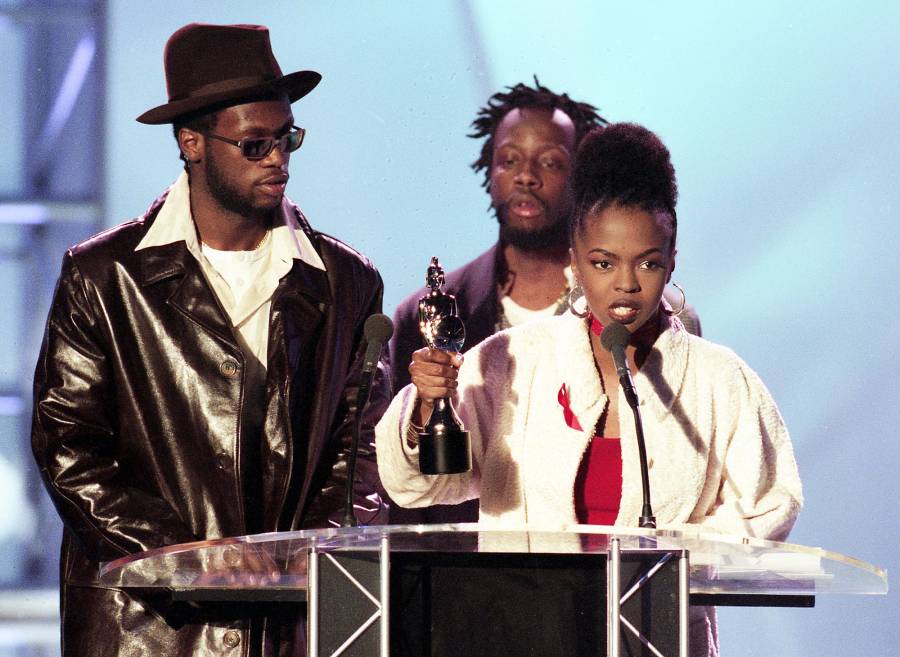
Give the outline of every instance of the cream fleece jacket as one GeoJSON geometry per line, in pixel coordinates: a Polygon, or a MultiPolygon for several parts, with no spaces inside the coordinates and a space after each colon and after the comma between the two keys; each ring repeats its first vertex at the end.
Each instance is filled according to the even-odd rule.
{"type": "MultiPolygon", "coordinates": [[[[479,496],[481,525],[561,527],[577,523],[574,500],[574,481],[596,424],[608,401],[594,363],[586,321],[566,314],[501,331],[469,351],[461,368],[455,406],[471,436],[474,468],[468,473],[446,476],[422,475],[418,469],[418,450],[409,448],[404,437],[417,395],[411,384],[398,393],[375,430],[380,479],[395,502],[409,507],[458,502],[479,496]],[[571,407],[583,430],[569,428],[557,396],[563,383],[568,387],[571,407]]],[[[802,490],[790,439],[774,400],[754,371],[730,350],[690,334],[673,318],[635,377],[647,448],[653,509],[659,526],[698,525],[716,532],[778,540],[785,540],[802,505],[802,490]]],[[[640,471],[634,427],[624,395],[618,388],[623,469],[622,497],[616,525],[636,527],[642,504],[640,471]]],[[[712,612],[706,612],[708,641],[694,641],[691,654],[716,654],[715,621],[712,612]],[[708,653],[699,643],[710,643],[708,653]]]]}

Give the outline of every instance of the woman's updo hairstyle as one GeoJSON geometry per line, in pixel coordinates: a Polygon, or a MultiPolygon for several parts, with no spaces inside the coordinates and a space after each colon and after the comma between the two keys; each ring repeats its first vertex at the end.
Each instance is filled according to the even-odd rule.
{"type": "Polygon", "coordinates": [[[578,149],[571,185],[575,209],[570,222],[570,237],[573,241],[576,233],[582,229],[587,217],[596,215],[612,205],[638,207],[646,212],[667,214],[671,219],[671,247],[674,252],[677,227],[676,211],[677,185],[669,151],[656,135],[642,126],[630,123],[618,123],[593,130],[585,136],[578,149]]]}

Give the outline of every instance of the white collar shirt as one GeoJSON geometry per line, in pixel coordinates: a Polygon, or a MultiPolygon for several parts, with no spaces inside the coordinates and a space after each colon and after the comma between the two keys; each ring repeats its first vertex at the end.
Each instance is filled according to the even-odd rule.
{"type": "Polygon", "coordinates": [[[291,203],[283,197],[280,210],[281,220],[264,239],[258,250],[226,252],[212,250],[200,243],[190,209],[190,188],[187,174],[183,172],[172,186],[155,220],[135,250],[183,241],[187,249],[199,263],[206,278],[229,317],[240,345],[251,367],[266,369],[270,311],[272,296],[281,278],[291,270],[295,258],[325,272],[325,265],[296,219],[291,203]],[[251,275],[251,281],[240,280],[240,288],[236,289],[236,282],[241,275],[251,275]]]}

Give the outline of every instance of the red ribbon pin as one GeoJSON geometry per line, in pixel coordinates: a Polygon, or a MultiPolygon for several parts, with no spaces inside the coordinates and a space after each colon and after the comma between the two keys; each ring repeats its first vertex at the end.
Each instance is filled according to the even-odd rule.
{"type": "Polygon", "coordinates": [[[560,388],[558,394],[558,401],[562,408],[565,422],[571,428],[578,431],[582,431],[583,430],[578,419],[571,409],[569,389],[564,382],[560,388]]]}

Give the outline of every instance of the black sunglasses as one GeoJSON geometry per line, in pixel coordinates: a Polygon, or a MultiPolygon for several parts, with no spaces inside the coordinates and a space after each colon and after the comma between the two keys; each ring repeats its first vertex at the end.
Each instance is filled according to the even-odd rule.
{"type": "Polygon", "coordinates": [[[276,146],[284,153],[290,153],[299,149],[304,141],[305,129],[293,125],[291,131],[277,138],[253,138],[236,141],[216,134],[206,133],[207,137],[219,140],[240,148],[243,156],[252,161],[263,159],[269,155],[276,146]]]}

